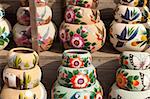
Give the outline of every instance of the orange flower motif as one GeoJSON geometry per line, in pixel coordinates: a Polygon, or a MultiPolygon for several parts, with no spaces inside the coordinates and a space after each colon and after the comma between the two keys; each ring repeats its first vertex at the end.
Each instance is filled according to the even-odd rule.
{"type": "Polygon", "coordinates": [[[132,82],[133,86],[138,86],[139,85],[139,81],[135,80],[132,82]]]}
{"type": "Polygon", "coordinates": [[[73,68],[77,68],[84,67],[83,61],[79,58],[71,58],[70,61],[70,67],[73,68]]]}
{"type": "Polygon", "coordinates": [[[126,65],[128,65],[128,61],[125,60],[123,63],[126,65]]]}
{"type": "Polygon", "coordinates": [[[127,82],[127,78],[125,77],[123,73],[119,73],[121,74],[118,74],[116,79],[118,87],[123,88],[124,88],[127,82]]]}

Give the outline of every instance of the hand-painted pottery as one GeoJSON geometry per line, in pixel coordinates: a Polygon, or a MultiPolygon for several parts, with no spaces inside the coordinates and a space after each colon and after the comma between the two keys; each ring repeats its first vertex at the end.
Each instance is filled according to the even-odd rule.
{"type": "Polygon", "coordinates": [[[103,92],[102,88],[97,80],[96,83],[92,86],[87,88],[81,89],[76,89],[64,87],[60,85],[56,82],[53,89],[52,88],[51,97],[52,95],[51,99],[103,99],[103,92]]]}
{"type": "Polygon", "coordinates": [[[59,84],[65,87],[78,89],[82,88],[86,88],[91,86],[95,84],[96,78],[97,77],[96,74],[96,70],[94,66],[92,65],[89,67],[87,67],[78,69],[65,67],[61,66],[58,71],[59,71],[58,82],[59,84]]]}
{"type": "Polygon", "coordinates": [[[109,95],[108,99],[149,99],[150,97],[150,90],[144,91],[129,91],[121,89],[116,86],[116,83],[112,86],[111,91],[109,95]]]}
{"type": "Polygon", "coordinates": [[[24,48],[15,48],[11,50],[10,51],[8,57],[8,66],[11,68],[25,70],[33,68],[38,64],[39,58],[38,54],[33,50],[32,49],[24,48]]]}
{"type": "Polygon", "coordinates": [[[71,5],[83,7],[88,8],[97,8],[98,6],[99,0],[66,0],[66,5],[71,5]]]}
{"type": "Polygon", "coordinates": [[[1,7],[0,8],[0,20],[4,18],[5,14],[5,10],[1,7]]]}
{"type": "Polygon", "coordinates": [[[118,69],[116,76],[116,82],[118,87],[126,90],[135,91],[141,91],[148,90],[150,87],[150,70],[137,70],[123,69],[119,68],[121,69],[118,69]]]}
{"type": "Polygon", "coordinates": [[[66,23],[79,24],[85,24],[83,25],[87,24],[91,24],[98,23],[100,20],[100,14],[98,10],[94,9],[84,8],[82,7],[69,5],[66,10],[65,15],[65,21],[66,23]]]}
{"type": "Polygon", "coordinates": [[[145,52],[136,52],[130,51],[126,51],[122,53],[121,56],[121,67],[126,69],[141,70],[150,69],[150,54],[145,52]]]}
{"type": "Polygon", "coordinates": [[[148,2],[148,0],[120,0],[120,3],[125,5],[137,7],[141,7],[145,6],[148,2]]]}
{"type": "Polygon", "coordinates": [[[82,49],[89,50],[87,51],[93,52],[99,50],[104,44],[106,36],[106,31],[104,25],[102,21],[98,22],[100,23],[96,23],[91,25],[81,25],[65,23],[61,23],[63,24],[61,25],[59,34],[60,38],[64,45],[64,48],[67,49],[71,48],[82,49]]]}
{"type": "Polygon", "coordinates": [[[39,85],[39,83],[41,80],[41,71],[39,66],[37,66],[29,70],[21,70],[10,68],[8,66],[4,69],[3,74],[3,79],[6,85],[11,88],[24,90],[25,89],[31,89],[39,85]]]}
{"type": "Polygon", "coordinates": [[[74,49],[70,49],[72,50],[68,50],[64,51],[62,61],[62,65],[66,67],[75,68],[82,68],[91,66],[92,62],[92,58],[91,54],[87,51],[86,50],[74,49]]]}
{"type": "Polygon", "coordinates": [[[115,48],[119,51],[121,52],[126,51],[140,51],[144,50],[144,49],[148,43],[148,32],[145,27],[144,24],[132,24],[118,23],[114,21],[111,26],[110,31],[110,40],[114,47],[115,48]]]}
{"type": "Polygon", "coordinates": [[[32,89],[26,90],[20,90],[9,88],[5,85],[2,90],[0,97],[0,99],[47,99],[47,94],[46,90],[42,84],[40,83],[38,86],[32,89]]]}

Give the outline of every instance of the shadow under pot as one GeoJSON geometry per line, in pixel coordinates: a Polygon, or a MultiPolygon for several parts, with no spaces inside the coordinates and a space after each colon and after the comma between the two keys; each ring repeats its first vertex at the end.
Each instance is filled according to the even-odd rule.
{"type": "Polygon", "coordinates": [[[122,23],[118,23],[114,21],[111,25],[110,31],[109,33],[110,37],[110,41],[117,50],[121,52],[126,51],[143,51],[146,47],[148,43],[148,32],[146,28],[145,29],[145,24],[130,24],[122,23]]]}
{"type": "Polygon", "coordinates": [[[120,88],[116,86],[116,83],[114,84],[113,85],[110,92],[108,99],[149,99],[150,95],[150,90],[144,91],[130,91],[122,89],[120,89],[120,88]]]}
{"type": "Polygon", "coordinates": [[[45,88],[41,82],[38,86],[28,90],[20,90],[9,88],[5,85],[2,90],[0,97],[2,99],[47,99],[47,93],[45,88]]]}
{"type": "Polygon", "coordinates": [[[150,70],[137,70],[123,69],[119,68],[117,71],[116,76],[116,82],[118,87],[125,90],[134,91],[142,91],[149,90],[150,86],[150,70]]]}
{"type": "Polygon", "coordinates": [[[122,53],[120,57],[121,59],[121,67],[125,69],[139,70],[143,70],[150,69],[150,54],[145,52],[136,52],[130,51],[126,51],[122,53]]]}
{"type": "Polygon", "coordinates": [[[106,30],[102,21],[98,22],[100,23],[97,23],[89,25],[81,25],[71,24],[63,22],[61,25],[59,33],[59,36],[61,40],[63,43],[65,49],[75,48],[76,49],[82,49],[87,50],[91,52],[97,51],[98,50],[104,45],[106,36],[106,30]]]}
{"type": "Polygon", "coordinates": [[[148,1],[149,0],[120,0],[120,3],[124,5],[136,7],[142,7],[147,5],[148,1]]]}
{"type": "Polygon", "coordinates": [[[52,89],[51,94],[51,99],[103,99],[103,92],[102,88],[97,80],[96,82],[93,86],[86,88],[80,89],[76,89],[64,87],[58,84],[58,82],[56,82],[52,89]]]}

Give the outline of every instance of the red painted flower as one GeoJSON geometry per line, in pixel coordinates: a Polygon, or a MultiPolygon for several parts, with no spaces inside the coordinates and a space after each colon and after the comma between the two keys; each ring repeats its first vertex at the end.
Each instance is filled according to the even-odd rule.
{"type": "Polygon", "coordinates": [[[74,13],[73,9],[69,8],[66,10],[65,17],[66,22],[70,22],[69,23],[74,21],[75,17],[75,13],[74,13]]]}
{"type": "Polygon", "coordinates": [[[71,58],[70,61],[70,67],[73,68],[77,68],[84,67],[83,60],[82,62],[80,58],[71,58]]]}
{"type": "Polygon", "coordinates": [[[97,92],[95,98],[93,99],[103,99],[102,96],[103,95],[99,92],[97,92]]]}
{"type": "Polygon", "coordinates": [[[125,77],[123,73],[119,73],[121,74],[118,74],[116,79],[118,87],[123,88],[124,88],[127,83],[127,78],[125,77]]]}
{"type": "Polygon", "coordinates": [[[78,34],[74,34],[72,38],[71,39],[71,45],[76,48],[83,48],[84,46],[84,39],[78,34]]]}
{"type": "Polygon", "coordinates": [[[65,42],[66,42],[67,38],[67,36],[65,32],[65,29],[61,29],[60,32],[59,36],[62,41],[65,42]]]}

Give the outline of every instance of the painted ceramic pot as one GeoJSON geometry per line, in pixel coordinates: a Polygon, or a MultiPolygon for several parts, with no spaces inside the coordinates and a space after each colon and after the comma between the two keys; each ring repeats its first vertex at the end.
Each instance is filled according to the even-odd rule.
{"type": "Polygon", "coordinates": [[[0,20],[4,18],[5,14],[5,10],[1,7],[0,8],[0,20]]]}
{"type": "Polygon", "coordinates": [[[84,8],[82,7],[69,5],[66,10],[65,15],[65,21],[66,23],[79,24],[85,24],[83,25],[87,24],[91,24],[98,23],[100,20],[100,12],[98,10],[94,9],[84,8]]]}
{"type": "Polygon", "coordinates": [[[92,86],[87,88],[81,89],[77,89],[69,88],[61,86],[56,82],[53,89],[52,90],[51,99],[103,99],[103,92],[102,88],[97,80],[96,83],[92,86]]]}
{"type": "Polygon", "coordinates": [[[120,0],[120,3],[125,5],[137,7],[142,7],[146,5],[147,5],[148,1],[149,0],[120,0]]]}
{"type": "Polygon", "coordinates": [[[148,18],[150,18],[150,14],[149,10],[147,6],[141,7],[132,7],[124,5],[118,5],[118,7],[115,14],[115,18],[117,22],[129,23],[133,24],[134,23],[143,23],[147,22],[148,18]]]}
{"type": "Polygon", "coordinates": [[[8,66],[11,68],[17,69],[26,70],[33,68],[37,65],[39,61],[39,57],[38,55],[34,50],[26,48],[15,48],[11,50],[10,51],[8,57],[8,66]]]}
{"type": "Polygon", "coordinates": [[[102,21],[99,21],[101,22],[95,24],[89,25],[79,25],[75,24],[63,23],[62,24],[60,28],[59,34],[60,38],[64,45],[64,48],[67,49],[74,48],[79,49],[83,49],[87,50],[91,52],[97,51],[98,50],[104,45],[106,36],[106,30],[102,21]]]}
{"type": "Polygon", "coordinates": [[[71,5],[83,7],[88,8],[97,8],[98,6],[99,0],[66,0],[66,5],[71,5]]]}
{"type": "Polygon", "coordinates": [[[82,68],[91,66],[92,62],[92,57],[90,53],[91,52],[86,51],[86,50],[72,49],[70,50],[68,50],[64,51],[62,61],[62,65],[66,67],[75,68],[82,68]]]}
{"type": "Polygon", "coordinates": [[[96,77],[96,71],[95,67],[91,65],[92,66],[88,67],[77,69],[65,67],[61,66],[58,71],[59,71],[58,82],[59,84],[65,87],[78,89],[82,88],[86,88],[91,86],[95,84],[96,79],[97,75],[96,77]]]}
{"type": "Polygon", "coordinates": [[[126,69],[141,70],[150,69],[150,54],[145,52],[136,52],[130,51],[126,51],[122,53],[121,56],[121,67],[126,69]]]}
{"type": "Polygon", "coordinates": [[[150,77],[149,73],[150,75],[150,70],[137,70],[123,69],[119,68],[121,69],[118,69],[116,76],[116,82],[118,87],[126,90],[135,91],[141,91],[148,90],[150,87],[150,77]]]}
{"type": "Polygon", "coordinates": [[[45,87],[40,83],[38,86],[32,89],[26,90],[20,90],[9,88],[5,85],[2,90],[0,97],[2,99],[47,99],[47,93],[45,87]]]}
{"type": "Polygon", "coordinates": [[[111,91],[109,95],[108,99],[149,99],[150,95],[150,90],[144,91],[129,91],[121,89],[116,86],[116,83],[112,86],[111,91]]]}
{"type": "MultiPolygon", "coordinates": [[[[52,22],[49,23],[49,24],[38,26],[38,32],[39,30],[38,37],[39,50],[42,51],[48,50],[52,45],[54,38],[55,34],[55,30],[56,31],[54,26],[52,22]]],[[[19,46],[30,47],[32,46],[31,33],[31,27],[29,26],[24,26],[17,23],[14,27],[13,30],[14,35],[14,39],[18,47],[19,46]]]]}
{"type": "Polygon", "coordinates": [[[147,46],[148,42],[148,32],[145,27],[144,24],[132,24],[118,23],[114,21],[111,26],[110,31],[110,41],[117,50],[121,52],[126,51],[143,51],[146,46],[147,46]]]}
{"type": "Polygon", "coordinates": [[[39,66],[37,66],[29,70],[21,70],[9,68],[8,66],[4,69],[3,74],[3,79],[6,85],[11,88],[23,90],[27,89],[31,89],[39,85],[39,84],[41,80],[41,71],[39,66]]]}

